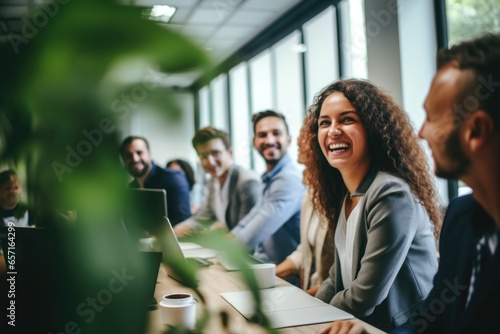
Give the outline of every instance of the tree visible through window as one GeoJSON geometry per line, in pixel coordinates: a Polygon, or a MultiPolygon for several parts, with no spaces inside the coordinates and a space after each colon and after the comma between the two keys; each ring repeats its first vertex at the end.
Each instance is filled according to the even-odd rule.
{"type": "Polygon", "coordinates": [[[491,32],[500,33],[500,0],[446,0],[446,8],[448,27],[448,45],[450,46],[459,42],[473,38],[487,32],[491,32]]]}

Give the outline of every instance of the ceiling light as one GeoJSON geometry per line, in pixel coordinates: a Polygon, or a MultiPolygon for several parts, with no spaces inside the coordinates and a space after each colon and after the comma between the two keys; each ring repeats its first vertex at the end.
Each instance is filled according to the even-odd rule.
{"type": "Polygon", "coordinates": [[[154,5],[151,9],[147,9],[143,10],[142,15],[142,16],[151,20],[158,21],[165,23],[169,22],[172,17],[176,11],[176,7],[174,7],[166,5],[154,5]]]}

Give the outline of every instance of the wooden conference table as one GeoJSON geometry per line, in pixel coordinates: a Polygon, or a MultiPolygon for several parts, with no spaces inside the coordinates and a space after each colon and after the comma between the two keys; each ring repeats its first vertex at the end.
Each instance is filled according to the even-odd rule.
{"type": "MultiPolygon", "coordinates": [[[[233,291],[248,290],[246,286],[241,279],[238,272],[227,272],[223,267],[218,264],[213,264],[211,266],[199,269],[198,275],[200,280],[199,289],[205,298],[206,306],[210,313],[210,320],[203,333],[218,333],[253,334],[266,333],[266,330],[255,324],[250,323],[236,310],[221,297],[219,293],[233,291]],[[225,330],[221,323],[219,313],[224,310],[228,315],[228,330],[225,330]]],[[[162,264],[158,277],[158,280],[155,292],[155,298],[159,303],[165,294],[177,292],[183,292],[194,293],[191,289],[187,288],[168,276],[162,264]]],[[[159,308],[157,309],[150,311],[150,316],[148,334],[159,334],[165,331],[159,308]]],[[[314,334],[328,324],[320,324],[292,327],[284,328],[279,330],[280,333],[314,334]]],[[[284,286],[289,285],[289,283],[277,277],[276,278],[276,286],[284,286]]],[[[365,323],[365,324],[373,334],[381,334],[385,333],[365,323]]],[[[197,311],[197,317],[202,314],[204,305],[198,302],[197,311]]]]}

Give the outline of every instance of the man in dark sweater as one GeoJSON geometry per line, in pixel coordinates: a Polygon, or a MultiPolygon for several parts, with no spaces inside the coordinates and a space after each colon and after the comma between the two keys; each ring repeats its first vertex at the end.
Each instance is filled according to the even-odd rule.
{"type": "Polygon", "coordinates": [[[167,194],[167,209],[168,217],[172,225],[174,225],[190,217],[189,185],[185,177],[179,171],[163,168],[155,164],[152,159],[148,142],[145,138],[136,136],[129,136],[123,142],[120,148],[120,153],[126,169],[134,179],[129,185],[130,188],[143,188],[164,189],[167,194]]]}

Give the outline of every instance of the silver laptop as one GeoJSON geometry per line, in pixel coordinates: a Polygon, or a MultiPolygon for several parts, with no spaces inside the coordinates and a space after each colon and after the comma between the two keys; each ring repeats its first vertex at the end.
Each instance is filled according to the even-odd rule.
{"type": "Polygon", "coordinates": [[[183,252],[185,257],[189,259],[189,258],[202,259],[209,259],[214,258],[216,257],[218,252],[216,250],[204,247],[198,244],[191,242],[179,242],[180,247],[183,252]]]}
{"type": "Polygon", "coordinates": [[[186,257],[183,252],[180,246],[171,224],[167,217],[162,217],[162,231],[156,235],[156,236],[160,249],[163,253],[163,262],[166,267],[167,274],[174,279],[187,286],[196,287],[198,283],[197,278],[192,275],[193,271],[196,267],[200,267],[210,265],[211,263],[200,258],[186,257]]]}
{"type": "MultiPolygon", "coordinates": [[[[263,312],[269,319],[273,328],[280,328],[330,322],[335,320],[350,319],[354,318],[353,315],[324,302],[310,295],[301,289],[291,285],[287,286],[278,286],[273,288],[260,290],[262,304],[261,305],[263,312]]],[[[226,292],[220,294],[224,299],[246,318],[249,319],[254,315],[255,303],[250,291],[238,291],[236,292],[226,292]]]]}
{"type": "MultiPolygon", "coordinates": [[[[219,264],[227,271],[239,271],[242,269],[240,265],[230,260],[230,259],[225,253],[221,252],[217,252],[217,256],[216,257],[219,264]]],[[[247,255],[244,259],[247,265],[249,266],[253,264],[255,264],[264,263],[264,262],[251,255],[247,255]]]]}

